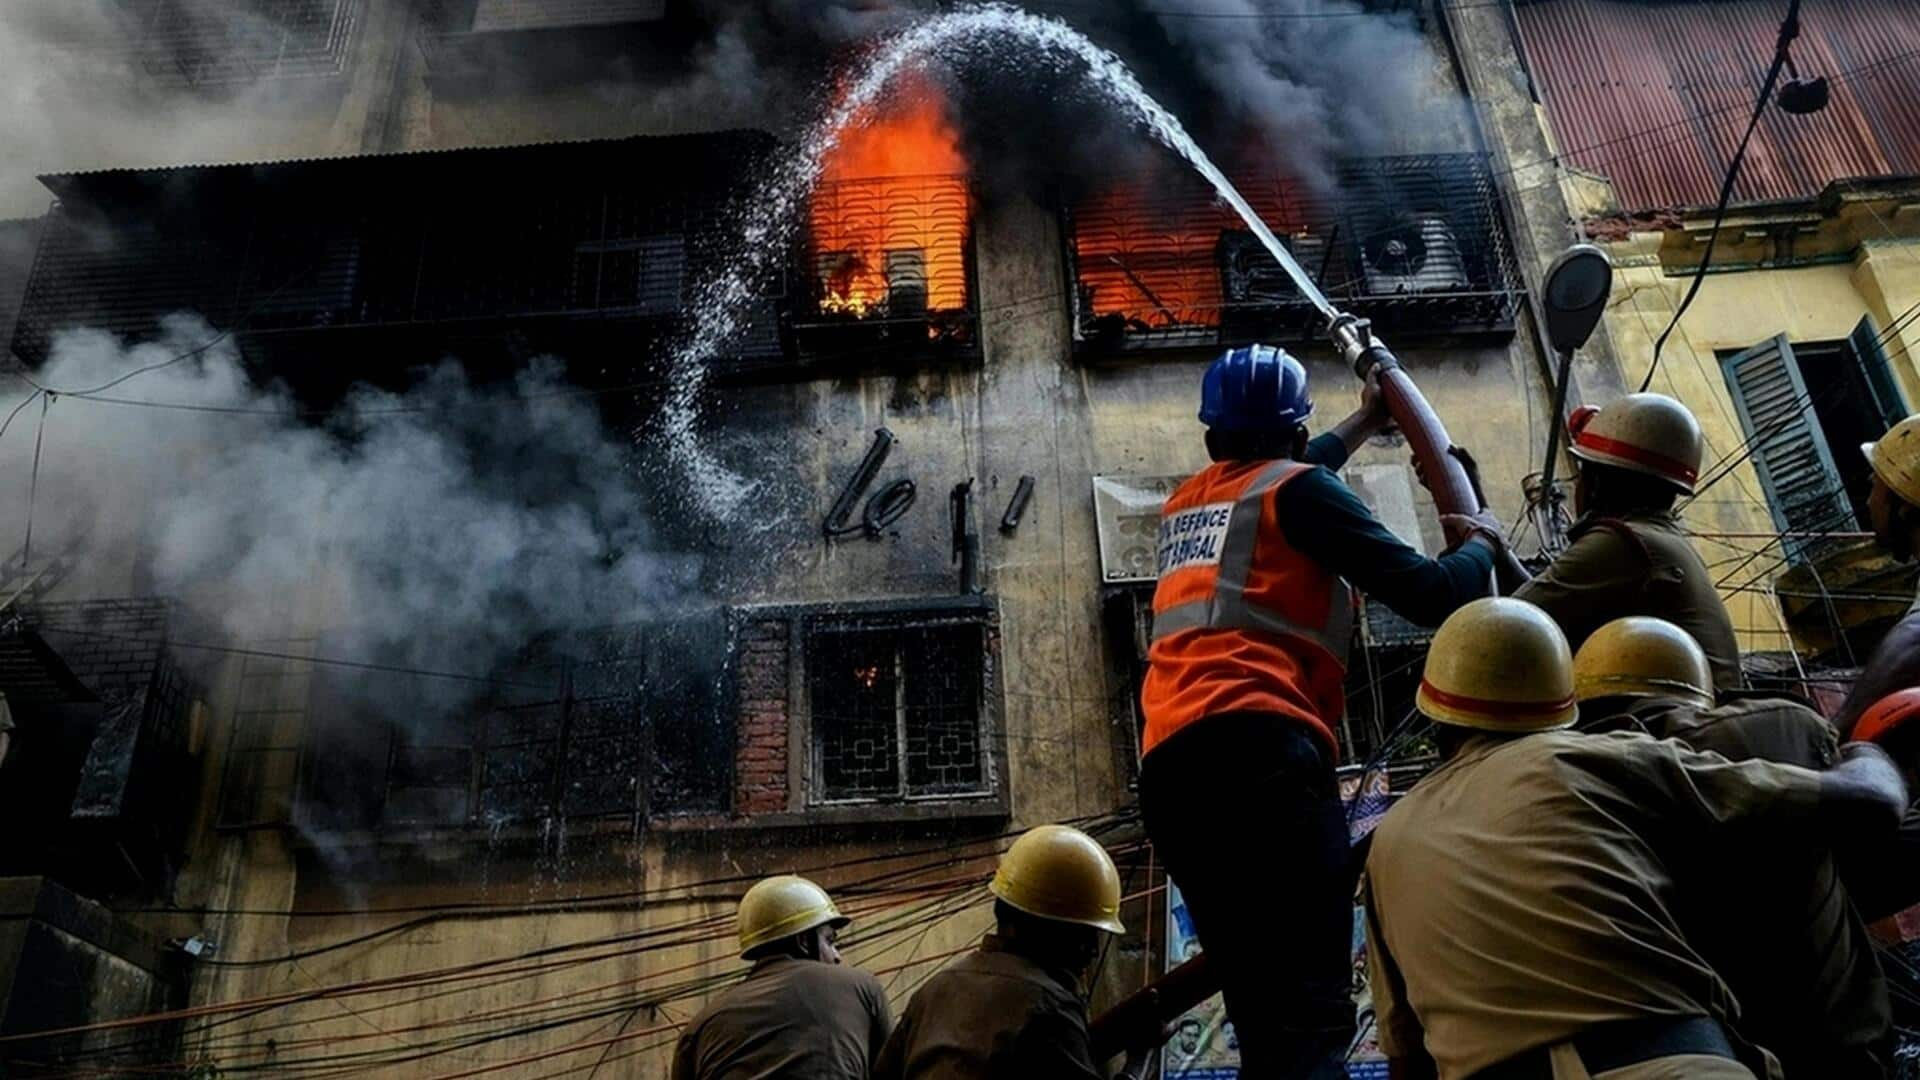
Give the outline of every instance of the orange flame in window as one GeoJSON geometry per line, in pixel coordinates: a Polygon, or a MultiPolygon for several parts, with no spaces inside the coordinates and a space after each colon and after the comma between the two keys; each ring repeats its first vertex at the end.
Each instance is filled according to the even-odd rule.
{"type": "Polygon", "coordinates": [[[967,305],[966,243],[970,212],[966,162],[942,95],[932,83],[922,79],[907,83],[873,115],[856,120],[824,162],[822,180],[811,203],[809,227],[821,310],[864,317],[916,318],[930,311],[964,310],[967,305]]]}

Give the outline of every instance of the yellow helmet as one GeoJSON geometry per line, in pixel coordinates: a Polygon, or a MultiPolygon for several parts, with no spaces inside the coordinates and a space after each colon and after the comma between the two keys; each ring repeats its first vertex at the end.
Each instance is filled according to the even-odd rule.
{"type": "Polygon", "coordinates": [[[1484,598],[1468,603],[1453,613],[1435,633],[1416,695],[1417,709],[1438,722],[1481,730],[1514,733],[1546,731],[1569,726],[1577,715],[1573,690],[1572,659],[1564,633],[1544,611],[1527,602],[1509,598],[1484,598]]]}
{"type": "Polygon", "coordinates": [[[826,892],[804,877],[783,875],[766,878],[750,888],[740,902],[737,922],[740,953],[743,957],[762,946],[824,925],[845,926],[850,920],[839,912],[826,892]]]}
{"type": "Polygon", "coordinates": [[[1576,699],[1581,702],[1609,696],[1675,697],[1710,706],[1713,702],[1713,681],[1708,659],[1698,642],[1682,628],[1661,618],[1632,616],[1611,621],[1594,632],[1576,653],[1572,666],[1576,699]]]}
{"type": "Polygon", "coordinates": [[[1900,421],[1876,442],[1862,447],[1876,475],[1901,499],[1911,505],[1920,506],[1920,414],[1900,421]]]}
{"type": "Polygon", "coordinates": [[[1703,437],[1695,417],[1684,405],[1668,396],[1652,393],[1634,393],[1598,409],[1582,408],[1569,417],[1570,438],[1569,453],[1582,460],[1617,467],[1664,479],[1686,494],[1693,494],[1703,454],[1703,437]]]}
{"type": "Polygon", "coordinates": [[[1079,829],[1061,825],[1042,825],[1025,832],[1004,854],[989,888],[993,895],[1022,912],[1042,918],[1094,927],[1112,933],[1125,932],[1117,915],[1122,891],[1119,876],[1111,858],[1101,845],[1079,829]]]}

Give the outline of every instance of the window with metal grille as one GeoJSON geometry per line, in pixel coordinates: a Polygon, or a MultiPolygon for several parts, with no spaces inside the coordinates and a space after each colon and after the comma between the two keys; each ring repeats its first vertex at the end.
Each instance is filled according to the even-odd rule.
{"type": "Polygon", "coordinates": [[[809,795],[814,802],[889,801],[988,794],[993,789],[983,725],[986,629],[975,616],[922,614],[877,618],[815,618],[808,623],[804,644],[814,781],[809,795]]]}
{"type": "MultiPolygon", "coordinates": [[[[60,200],[44,221],[12,338],[13,350],[31,365],[44,361],[59,330],[84,326],[136,337],[154,334],[164,316],[190,310],[232,334],[251,361],[272,369],[317,404],[355,378],[380,382],[399,369],[387,348],[344,348],[327,337],[385,327],[410,356],[444,347],[469,359],[493,346],[530,356],[547,350],[586,364],[589,354],[628,356],[675,335],[689,316],[687,291],[730,255],[737,221],[727,202],[749,175],[748,164],[775,146],[770,137],[742,131],[415,155],[68,175],[47,181],[60,200]],[[467,182],[478,171],[490,177],[484,186],[467,182]],[[343,366],[345,353],[371,359],[343,366]]],[[[757,288],[740,332],[714,364],[758,367],[787,361],[780,334],[788,279],[777,275],[757,288]]]]}
{"type": "Polygon", "coordinates": [[[226,760],[222,778],[219,828],[248,828],[291,823],[311,702],[312,663],[295,657],[313,654],[313,639],[295,639],[259,643],[257,655],[247,655],[241,660],[237,703],[229,733],[226,760]]]}
{"type": "Polygon", "coordinates": [[[1907,406],[1893,379],[1879,337],[1869,319],[1862,319],[1846,340],[1793,344],[1783,335],[1743,351],[1721,355],[1721,365],[1751,450],[1751,458],[1777,526],[1789,535],[1784,547],[1797,562],[1826,547],[1819,534],[1858,529],[1867,519],[1865,504],[1872,473],[1858,447],[1874,440],[1907,414],[1907,406]]]}
{"type": "MultiPolygon", "coordinates": [[[[1240,170],[1234,184],[1324,293],[1344,308],[1387,326],[1417,332],[1510,332],[1522,293],[1518,268],[1497,210],[1497,193],[1485,158],[1476,154],[1355,159],[1340,164],[1335,188],[1319,193],[1269,170],[1240,170]]],[[[1185,174],[1134,178],[1079,199],[1066,209],[1078,339],[1090,351],[1234,343],[1317,325],[1320,317],[1245,224],[1202,180],[1185,174]]]]}
{"type": "Polygon", "coordinates": [[[507,666],[478,695],[413,674],[320,668],[301,802],[303,823],[323,832],[389,828],[497,828],[536,821],[581,821],[724,809],[728,793],[732,731],[723,706],[726,653],[722,620],[691,618],[668,623],[574,635],[507,666]]]}
{"type": "Polygon", "coordinates": [[[274,78],[309,78],[339,75],[345,68],[364,0],[120,0],[137,61],[147,74],[165,82],[198,85],[224,84],[274,78]]]}
{"type": "Polygon", "coordinates": [[[793,321],[801,350],[812,354],[868,351],[875,348],[967,350],[977,345],[971,273],[971,187],[964,176],[931,175],[838,180],[818,184],[808,208],[808,240],[803,257],[804,300],[793,321]]]}

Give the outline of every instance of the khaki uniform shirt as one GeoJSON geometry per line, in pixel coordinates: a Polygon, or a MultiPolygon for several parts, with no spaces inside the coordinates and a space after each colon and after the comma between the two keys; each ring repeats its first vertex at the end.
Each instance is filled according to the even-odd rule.
{"type": "Polygon", "coordinates": [[[863,1080],[890,1029],[891,1016],[883,986],[873,975],[855,968],[783,956],[761,959],[744,979],[711,1004],[683,1031],[676,1048],[671,1076],[677,1080],[863,1080]]]}
{"type": "Polygon", "coordinates": [[[1570,535],[1572,543],[1541,573],[1515,591],[1513,596],[1536,604],[1555,618],[1576,650],[1601,625],[1623,616],[1644,615],[1661,617],[1687,630],[1704,649],[1711,665],[1716,689],[1723,692],[1744,687],[1739,650],[1728,612],[1702,559],[1673,516],[1666,514],[1642,514],[1607,520],[1622,522],[1632,538],[1590,516],[1576,524],[1570,535]]]}
{"type": "Polygon", "coordinates": [[[1371,986],[1381,1046],[1390,1056],[1412,1056],[1423,1041],[1443,1080],[1462,1078],[1533,1048],[1557,1044],[1598,1023],[1655,1016],[1732,1018],[1737,1012],[1727,987],[1681,934],[1674,871],[1735,828],[1811,820],[1818,804],[1819,774],[1764,762],[1734,763],[1634,732],[1594,735],[1562,731],[1508,739],[1472,738],[1389,811],[1376,832],[1367,864],[1366,908],[1371,986]]]}
{"type": "Polygon", "coordinates": [[[997,1080],[1029,1077],[1050,1080],[1104,1080],[1104,1075],[1092,1060],[1087,1024],[1087,1007],[1071,974],[1046,968],[1012,950],[997,937],[990,934],[979,949],[932,977],[912,998],[874,1068],[873,1080],[997,1080]]]}
{"type": "MultiPolygon", "coordinates": [[[[1681,917],[1688,937],[1728,983],[1741,1006],[1743,1034],[1778,1055],[1787,1076],[1878,1077],[1886,1072],[1881,1060],[1892,1034],[1889,995],[1867,931],[1841,887],[1833,855],[1823,843],[1796,843],[1762,835],[1745,844],[1715,845],[1697,867],[1681,868],[1681,917]]],[[[1830,724],[1808,707],[1787,699],[1745,699],[1710,708],[1661,699],[1616,699],[1619,714],[1608,718],[1584,703],[1583,731],[1630,723],[1657,738],[1672,738],[1736,761],[1758,759],[1824,771],[1838,760],[1837,740],[1830,724]]]]}

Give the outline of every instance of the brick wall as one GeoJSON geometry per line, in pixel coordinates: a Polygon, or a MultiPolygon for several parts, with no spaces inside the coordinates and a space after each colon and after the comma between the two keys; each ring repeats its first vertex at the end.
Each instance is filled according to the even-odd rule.
{"type": "Polygon", "coordinates": [[[143,598],[44,603],[21,610],[22,624],[38,630],[80,681],[95,693],[112,698],[148,686],[165,648],[170,603],[162,599],[143,598]]]}
{"type": "Polygon", "coordinates": [[[741,627],[738,643],[736,739],[733,806],[736,814],[745,815],[780,812],[788,808],[790,620],[783,618],[754,619],[741,627]]]}

